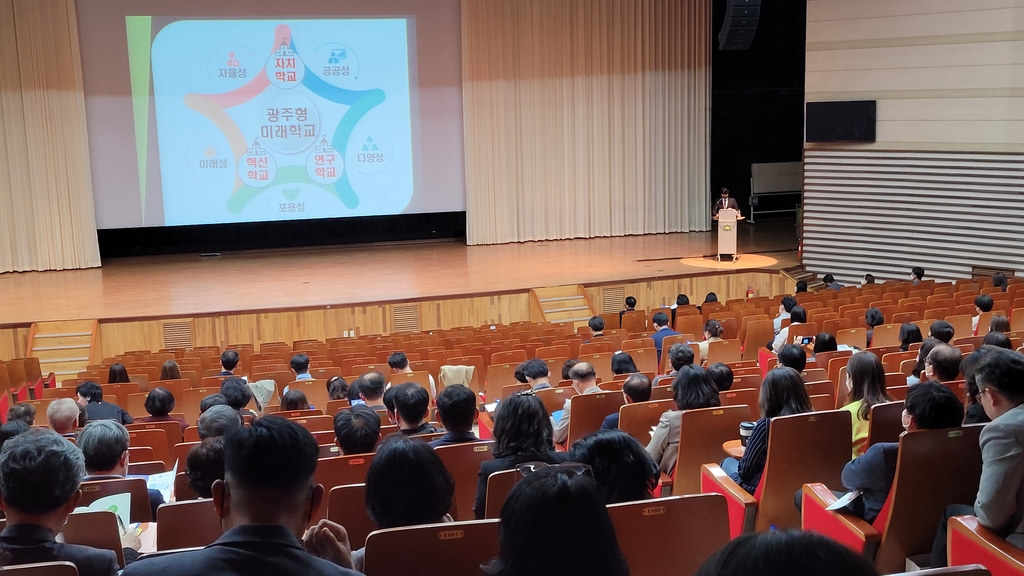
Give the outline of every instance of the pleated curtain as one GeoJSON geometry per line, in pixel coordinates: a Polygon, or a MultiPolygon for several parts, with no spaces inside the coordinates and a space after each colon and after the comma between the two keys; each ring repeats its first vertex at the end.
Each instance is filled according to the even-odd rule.
{"type": "Polygon", "coordinates": [[[0,272],[73,269],[100,266],[100,259],[96,231],[77,26],[74,0],[0,0],[0,272]]]}
{"type": "Polygon", "coordinates": [[[464,126],[465,131],[468,243],[480,244],[703,230],[709,229],[709,214],[710,0],[462,0],[464,126]]]}

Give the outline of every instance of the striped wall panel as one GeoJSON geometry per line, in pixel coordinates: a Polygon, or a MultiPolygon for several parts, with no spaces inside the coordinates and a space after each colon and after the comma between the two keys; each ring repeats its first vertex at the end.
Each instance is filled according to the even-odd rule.
{"type": "Polygon", "coordinates": [[[881,278],[906,278],[912,266],[924,266],[928,278],[951,279],[970,277],[973,266],[1006,269],[1024,276],[1024,154],[845,150],[832,148],[828,150],[805,150],[804,177],[803,263],[814,273],[833,273],[840,281],[857,282],[867,272],[881,278]]]}

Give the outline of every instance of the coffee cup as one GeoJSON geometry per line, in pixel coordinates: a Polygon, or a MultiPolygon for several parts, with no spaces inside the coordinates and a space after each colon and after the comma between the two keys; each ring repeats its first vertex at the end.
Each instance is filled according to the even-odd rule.
{"type": "Polygon", "coordinates": [[[745,447],[747,444],[755,426],[754,422],[745,421],[740,423],[739,431],[740,433],[741,444],[745,447]]]}

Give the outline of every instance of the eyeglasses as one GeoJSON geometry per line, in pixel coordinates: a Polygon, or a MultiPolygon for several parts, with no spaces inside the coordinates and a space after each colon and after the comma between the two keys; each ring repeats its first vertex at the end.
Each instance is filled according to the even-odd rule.
{"type": "Polygon", "coordinates": [[[585,464],[572,462],[557,464],[551,464],[539,461],[537,462],[529,462],[517,465],[516,469],[523,477],[546,468],[555,468],[572,472],[576,475],[583,475],[593,477],[592,467],[585,464]]]}

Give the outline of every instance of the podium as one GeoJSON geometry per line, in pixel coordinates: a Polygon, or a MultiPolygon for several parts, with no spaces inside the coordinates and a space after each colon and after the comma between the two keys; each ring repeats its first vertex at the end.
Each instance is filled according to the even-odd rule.
{"type": "Polygon", "coordinates": [[[742,218],[736,210],[726,208],[719,211],[718,216],[718,248],[716,260],[720,262],[723,254],[731,256],[733,262],[738,261],[736,231],[737,222],[742,218]]]}

